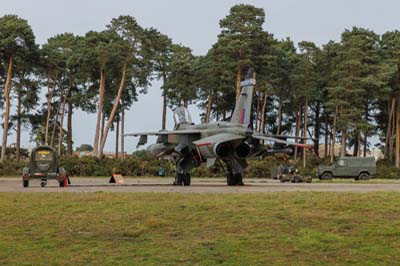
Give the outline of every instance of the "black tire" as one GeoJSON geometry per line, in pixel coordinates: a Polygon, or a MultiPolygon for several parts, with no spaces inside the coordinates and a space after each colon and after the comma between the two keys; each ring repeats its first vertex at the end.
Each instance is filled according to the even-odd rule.
{"type": "Polygon", "coordinates": [[[235,175],[236,181],[236,185],[242,186],[244,185],[243,180],[243,176],[241,174],[237,174],[235,175]]]}
{"type": "Polygon", "coordinates": [[[235,186],[237,184],[236,180],[236,176],[233,174],[228,174],[227,177],[227,185],[230,186],[235,186]]]}
{"type": "Polygon", "coordinates": [[[324,172],[326,173],[323,173],[320,179],[323,180],[331,180],[333,178],[332,173],[328,172],[324,172]]]}
{"type": "Polygon", "coordinates": [[[29,180],[23,180],[23,187],[29,187],[29,180]]]}
{"type": "Polygon", "coordinates": [[[174,185],[176,185],[181,186],[183,183],[183,174],[177,174],[176,178],[175,179],[174,185]]]}
{"type": "Polygon", "coordinates": [[[184,186],[190,186],[191,182],[191,178],[190,174],[186,173],[188,174],[184,174],[183,177],[183,182],[184,186]]]}
{"type": "Polygon", "coordinates": [[[370,177],[368,173],[364,172],[360,173],[360,175],[358,176],[358,180],[369,180],[370,177]]]}
{"type": "Polygon", "coordinates": [[[303,181],[301,177],[299,176],[295,176],[293,180],[294,183],[301,183],[303,181]]]}
{"type": "Polygon", "coordinates": [[[41,187],[45,187],[47,185],[47,181],[42,181],[41,183],[41,187]]]}

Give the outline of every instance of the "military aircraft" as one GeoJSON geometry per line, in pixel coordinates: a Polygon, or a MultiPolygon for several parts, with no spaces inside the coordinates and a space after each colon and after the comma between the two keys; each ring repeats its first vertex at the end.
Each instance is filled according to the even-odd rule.
{"type": "Polygon", "coordinates": [[[241,82],[241,93],[237,102],[233,113],[229,121],[223,121],[193,125],[188,109],[181,107],[175,109],[174,114],[175,126],[174,130],[168,131],[147,132],[128,134],[123,136],[140,136],[138,147],[147,143],[147,136],[152,135],[158,136],[156,143],[148,146],[147,153],[153,156],[158,157],[170,156],[176,164],[176,168],[175,185],[183,185],[187,186],[191,184],[190,169],[200,166],[201,163],[206,162],[208,167],[212,166],[217,162],[225,169],[228,186],[243,185],[243,179],[247,165],[246,159],[250,157],[260,156],[264,156],[276,153],[292,153],[294,145],[301,148],[312,149],[311,145],[300,143],[292,143],[287,141],[287,138],[295,138],[290,136],[260,134],[251,128],[251,112],[253,92],[255,84],[255,79],[253,79],[253,70],[250,69],[245,80],[241,82]],[[273,142],[272,148],[261,143],[262,141],[273,142]]]}

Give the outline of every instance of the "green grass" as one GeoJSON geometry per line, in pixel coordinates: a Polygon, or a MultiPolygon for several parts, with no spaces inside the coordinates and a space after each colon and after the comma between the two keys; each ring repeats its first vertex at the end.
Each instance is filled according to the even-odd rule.
{"type": "Polygon", "coordinates": [[[226,195],[218,194],[115,193],[96,192],[92,193],[0,193],[0,265],[286,265],[400,265],[400,196],[395,193],[319,193],[309,192],[226,195]]]}

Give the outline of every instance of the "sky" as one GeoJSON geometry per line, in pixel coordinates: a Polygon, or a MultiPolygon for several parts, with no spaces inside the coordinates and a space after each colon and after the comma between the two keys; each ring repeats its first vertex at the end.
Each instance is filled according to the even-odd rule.
{"type": "MultiPolygon", "coordinates": [[[[400,9],[400,2],[395,0],[337,0],[333,1],[323,0],[261,0],[246,1],[224,0],[204,0],[200,1],[190,0],[114,0],[110,1],[88,0],[70,0],[66,1],[54,0],[16,0],[10,1],[0,0],[0,16],[7,14],[15,14],[27,20],[33,30],[38,44],[43,44],[51,37],[59,33],[69,32],[83,36],[87,31],[94,30],[98,31],[103,30],[110,21],[120,15],[130,15],[136,18],[141,27],[153,27],[172,38],[173,42],[182,44],[191,48],[195,55],[204,55],[216,40],[220,31],[219,20],[226,16],[233,5],[242,3],[251,4],[264,9],[266,14],[266,21],[263,27],[279,39],[289,37],[297,43],[304,40],[315,42],[319,46],[331,40],[339,41],[341,33],[346,29],[350,29],[354,26],[368,28],[380,34],[390,30],[400,29],[400,21],[397,14],[400,9]]],[[[155,130],[159,130],[161,126],[161,111],[162,105],[160,83],[154,81],[146,95],[140,95],[137,101],[126,114],[125,133],[155,130]]],[[[96,120],[94,115],[90,115],[75,109],[73,120],[73,133],[74,147],[87,143],[92,145],[96,120]]],[[[135,150],[137,139],[127,138],[125,142],[125,150],[130,153],[135,150]]],[[[115,151],[115,135],[112,131],[105,147],[105,151],[115,151]]],[[[33,147],[35,143],[30,143],[28,133],[26,129],[21,139],[23,147],[33,147]]],[[[190,108],[194,122],[199,122],[199,110],[193,104],[190,108]]],[[[167,117],[167,128],[173,128],[173,122],[171,110],[167,117]]],[[[8,143],[15,143],[15,135],[12,131],[8,143]]]]}

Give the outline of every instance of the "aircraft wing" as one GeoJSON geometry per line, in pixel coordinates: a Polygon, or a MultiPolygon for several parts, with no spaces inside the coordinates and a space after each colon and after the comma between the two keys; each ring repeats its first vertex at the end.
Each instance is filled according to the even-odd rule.
{"type": "MultiPolygon", "coordinates": [[[[281,138],[292,139],[296,139],[296,138],[295,136],[278,135],[274,134],[263,134],[263,136],[275,138],[281,138]]],[[[315,138],[306,137],[306,138],[299,136],[298,138],[297,136],[297,139],[302,139],[302,140],[306,139],[315,140],[315,138]]]]}
{"type": "Polygon", "coordinates": [[[138,143],[136,147],[137,148],[142,145],[145,145],[147,142],[147,136],[151,135],[156,136],[164,135],[169,137],[170,136],[172,137],[178,135],[187,135],[200,134],[201,130],[188,129],[184,129],[182,130],[175,130],[169,131],[165,130],[150,132],[144,132],[136,133],[124,134],[124,137],[131,136],[135,137],[139,136],[140,138],[138,143]]]}
{"type": "Polygon", "coordinates": [[[186,130],[181,130],[165,131],[167,130],[161,131],[144,132],[132,133],[124,134],[124,137],[131,136],[135,137],[140,136],[147,135],[145,136],[152,135],[156,135],[154,136],[163,135],[171,135],[190,134],[198,134],[202,132],[202,130],[195,130],[190,129],[186,130]]]}
{"type": "Polygon", "coordinates": [[[195,145],[199,147],[202,146],[214,145],[216,143],[223,143],[237,140],[241,139],[245,139],[245,136],[243,136],[227,133],[222,133],[214,135],[207,137],[197,140],[193,142],[195,145]]]}
{"type": "MultiPolygon", "coordinates": [[[[256,133],[252,135],[253,138],[261,140],[269,141],[283,144],[296,146],[301,148],[312,149],[313,147],[313,145],[306,144],[300,143],[289,142],[285,140],[278,138],[271,137],[267,135],[263,134],[256,133]]],[[[287,136],[280,136],[285,138],[287,136]]],[[[300,136],[299,139],[301,139],[300,136]]]]}

